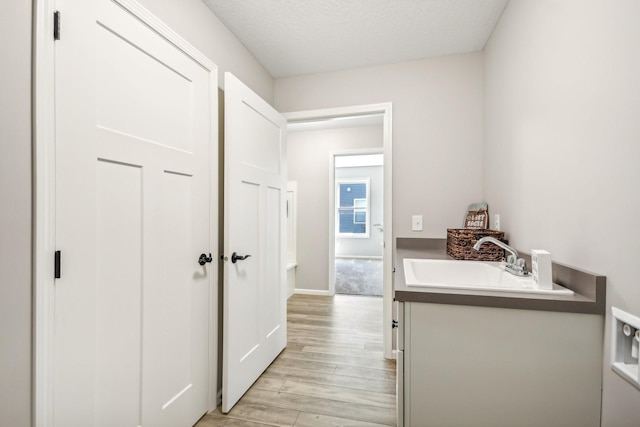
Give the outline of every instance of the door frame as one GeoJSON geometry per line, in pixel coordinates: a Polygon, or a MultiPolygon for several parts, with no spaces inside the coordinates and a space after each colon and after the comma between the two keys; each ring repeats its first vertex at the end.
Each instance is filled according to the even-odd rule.
{"type": "Polygon", "coordinates": [[[32,413],[32,421],[34,425],[46,427],[52,425],[53,417],[53,331],[54,323],[53,302],[54,270],[52,261],[55,248],[55,75],[53,25],[54,1],[36,0],[34,4],[34,59],[32,83],[33,87],[32,149],[33,201],[32,285],[33,289],[32,338],[32,413]]]}
{"type": "MultiPolygon", "coordinates": [[[[335,257],[336,235],[336,196],[336,166],[335,168],[336,157],[357,155],[384,154],[383,147],[378,147],[374,148],[370,148],[346,150],[334,151],[330,153],[329,192],[329,235],[333,237],[332,244],[329,245],[329,295],[335,295],[335,284],[336,280],[335,273],[335,257]]],[[[383,174],[384,172],[384,163],[383,165],[383,174]]],[[[383,203],[383,212],[385,205],[383,203]]],[[[382,186],[385,187],[384,181],[382,186]]],[[[384,217],[386,223],[386,217],[384,217]]],[[[358,179],[353,180],[358,181],[358,179]]],[[[370,183],[369,190],[370,192],[370,183]]],[[[384,241],[384,232],[383,239],[384,241]]],[[[383,258],[384,261],[384,253],[383,258]]]]}
{"type": "MultiPolygon", "coordinates": [[[[54,277],[54,253],[56,249],[55,220],[55,173],[55,42],[53,38],[53,16],[56,9],[53,1],[47,0],[35,0],[34,4],[32,89],[33,93],[32,128],[33,137],[32,146],[33,211],[32,276],[33,301],[32,322],[32,419],[33,425],[48,427],[53,425],[53,389],[54,277]]],[[[120,6],[166,39],[208,71],[212,71],[210,84],[212,105],[217,113],[217,96],[218,86],[217,66],[208,58],[193,47],[183,38],[134,0],[111,0],[120,6]]],[[[217,289],[218,263],[210,263],[209,334],[209,384],[208,399],[209,411],[217,407],[217,323],[218,294],[217,289]]],[[[218,146],[211,146],[210,196],[209,216],[213,235],[218,223],[218,146]]],[[[217,243],[211,241],[212,258],[217,259],[219,249],[217,243]]],[[[61,12],[61,39],[64,40],[64,16],[61,12]]],[[[212,132],[212,143],[217,141],[218,134],[215,128],[212,132]]],[[[212,118],[217,123],[217,116],[212,118]]]]}
{"type": "MultiPolygon", "coordinates": [[[[392,347],[393,284],[392,279],[393,261],[392,257],[394,244],[393,239],[392,157],[392,103],[384,103],[363,105],[313,110],[282,113],[289,123],[302,122],[335,118],[376,114],[383,114],[383,146],[382,150],[384,158],[384,224],[383,237],[384,241],[383,262],[383,335],[384,358],[393,359],[397,356],[392,347]]],[[[335,252],[334,246],[330,244],[330,260],[335,252]]]]}

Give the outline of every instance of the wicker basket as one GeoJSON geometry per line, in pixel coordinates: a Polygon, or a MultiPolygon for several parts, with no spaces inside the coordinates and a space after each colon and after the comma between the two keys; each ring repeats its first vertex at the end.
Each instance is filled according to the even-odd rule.
{"type": "Polygon", "coordinates": [[[504,250],[495,244],[483,244],[479,251],[473,250],[473,245],[481,238],[487,236],[493,237],[506,243],[504,239],[504,232],[487,229],[447,229],[447,254],[452,257],[458,260],[497,261],[501,261],[504,256],[504,250]]]}

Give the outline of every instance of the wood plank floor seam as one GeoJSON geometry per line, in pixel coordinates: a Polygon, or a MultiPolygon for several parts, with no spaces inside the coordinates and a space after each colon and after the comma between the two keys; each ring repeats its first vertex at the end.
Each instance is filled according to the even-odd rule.
{"type": "Polygon", "coordinates": [[[288,346],[274,361],[228,414],[222,414],[219,408],[203,417],[195,427],[239,426],[252,427],[277,426],[309,427],[333,427],[337,426],[366,427],[396,426],[395,361],[383,359],[382,334],[382,298],[340,295],[333,297],[296,294],[288,300],[288,346]]]}

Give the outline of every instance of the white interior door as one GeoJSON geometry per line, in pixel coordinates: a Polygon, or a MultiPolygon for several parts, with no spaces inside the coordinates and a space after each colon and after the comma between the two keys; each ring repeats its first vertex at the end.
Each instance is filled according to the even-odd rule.
{"type": "Polygon", "coordinates": [[[84,426],[191,426],[210,408],[209,399],[209,344],[212,332],[210,312],[215,264],[198,264],[199,254],[213,252],[212,224],[217,224],[211,200],[216,201],[214,176],[217,117],[217,68],[136,3],[128,0],[61,0],[56,2],[61,14],[61,38],[55,45],[56,125],[56,214],[55,228],[57,249],[61,251],[61,277],[55,281],[53,391],[52,413],[55,427],[84,426]]]}
{"type": "Polygon", "coordinates": [[[284,348],[286,344],[286,148],[285,140],[286,122],[282,116],[230,73],[225,73],[225,138],[224,231],[225,235],[223,349],[222,412],[228,412],[238,400],[284,348]],[[243,260],[232,259],[233,255],[251,256],[243,260]]]}

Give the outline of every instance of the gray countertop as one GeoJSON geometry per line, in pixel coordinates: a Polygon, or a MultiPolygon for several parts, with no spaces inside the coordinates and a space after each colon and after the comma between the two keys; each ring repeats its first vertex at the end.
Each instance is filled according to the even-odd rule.
{"type": "MultiPolygon", "coordinates": [[[[566,295],[527,294],[517,293],[467,290],[455,290],[428,288],[408,287],[404,280],[403,258],[444,259],[453,259],[446,254],[446,239],[414,238],[397,238],[394,253],[394,299],[398,301],[434,303],[549,311],[594,314],[605,315],[606,277],[553,262],[553,282],[572,290],[576,293],[570,296],[566,295]]],[[[530,257],[526,254],[521,254],[527,261],[530,266],[530,257]]]]}

